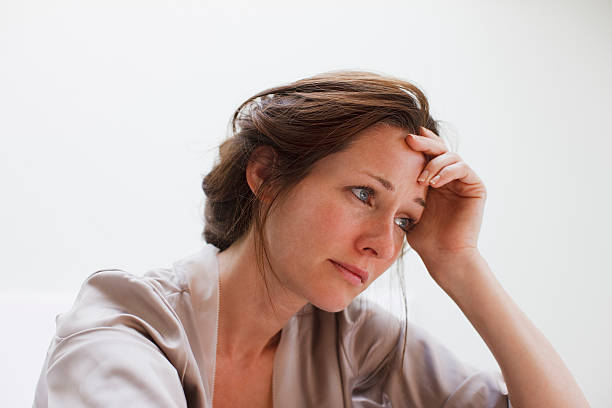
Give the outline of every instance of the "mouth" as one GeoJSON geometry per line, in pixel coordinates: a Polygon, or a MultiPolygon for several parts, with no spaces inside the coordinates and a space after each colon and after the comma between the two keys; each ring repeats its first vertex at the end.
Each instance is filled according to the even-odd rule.
{"type": "Polygon", "coordinates": [[[358,284],[362,284],[368,281],[369,274],[368,272],[357,267],[353,265],[348,264],[336,261],[329,259],[335,267],[341,271],[350,274],[348,277],[352,282],[350,283],[357,283],[356,278],[360,279],[359,280],[358,284]]]}

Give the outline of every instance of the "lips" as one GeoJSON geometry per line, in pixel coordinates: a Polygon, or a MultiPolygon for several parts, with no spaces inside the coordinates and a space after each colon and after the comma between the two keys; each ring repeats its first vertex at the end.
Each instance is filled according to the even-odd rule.
{"type": "Polygon", "coordinates": [[[332,260],[330,261],[340,266],[352,273],[360,277],[362,283],[367,282],[369,276],[368,272],[357,267],[353,265],[348,264],[332,260]]]}

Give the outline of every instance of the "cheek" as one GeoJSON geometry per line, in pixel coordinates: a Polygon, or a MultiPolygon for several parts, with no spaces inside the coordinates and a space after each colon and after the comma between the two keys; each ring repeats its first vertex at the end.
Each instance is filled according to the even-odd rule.
{"type": "Polygon", "coordinates": [[[332,245],[345,243],[351,238],[353,230],[357,225],[357,219],[346,206],[337,203],[318,201],[302,211],[302,218],[300,224],[303,229],[308,231],[305,238],[309,241],[311,245],[318,247],[328,248],[332,245]]]}
{"type": "MultiPolygon", "coordinates": [[[[335,246],[345,246],[350,240],[354,238],[359,224],[359,215],[357,209],[352,209],[349,203],[339,203],[335,200],[315,195],[317,199],[307,200],[290,200],[271,226],[271,238],[283,247],[283,252],[291,253],[297,250],[303,253],[309,252],[311,256],[330,256],[329,252],[335,246]]],[[[312,195],[301,195],[309,197],[312,195]]]]}
{"type": "Polygon", "coordinates": [[[358,214],[351,210],[349,206],[337,205],[325,205],[320,207],[317,216],[322,237],[321,238],[326,245],[341,244],[345,244],[354,238],[359,224],[358,214]]]}

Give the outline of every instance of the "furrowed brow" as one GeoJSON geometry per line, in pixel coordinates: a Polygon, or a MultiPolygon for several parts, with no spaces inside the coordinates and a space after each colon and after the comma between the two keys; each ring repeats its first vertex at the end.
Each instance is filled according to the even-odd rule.
{"type": "MultiPolygon", "coordinates": [[[[371,174],[372,173],[365,172],[365,174],[376,180],[387,190],[393,192],[395,191],[395,187],[391,182],[387,180],[382,177],[371,174]]],[[[423,208],[427,208],[426,203],[424,199],[420,197],[416,197],[413,201],[418,204],[422,206],[423,208]]]]}

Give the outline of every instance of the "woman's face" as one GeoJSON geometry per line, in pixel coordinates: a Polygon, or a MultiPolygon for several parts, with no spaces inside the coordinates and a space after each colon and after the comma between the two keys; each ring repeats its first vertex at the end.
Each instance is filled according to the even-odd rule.
{"type": "Polygon", "coordinates": [[[361,292],[393,264],[399,254],[405,233],[412,221],[419,222],[428,187],[418,184],[417,179],[426,164],[426,156],[411,149],[404,140],[408,132],[400,128],[383,124],[378,124],[363,131],[348,149],[328,156],[316,163],[310,174],[294,187],[284,200],[272,210],[266,228],[271,264],[282,285],[292,293],[321,309],[332,312],[342,310],[361,292]],[[362,270],[361,278],[345,270],[339,264],[362,270]]]}

